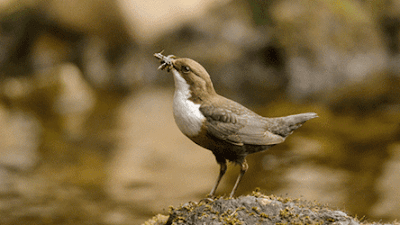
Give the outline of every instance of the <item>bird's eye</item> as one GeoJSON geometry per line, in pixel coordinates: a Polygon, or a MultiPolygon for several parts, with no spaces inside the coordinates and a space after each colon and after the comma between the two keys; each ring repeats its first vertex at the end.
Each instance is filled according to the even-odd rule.
{"type": "Polygon", "coordinates": [[[187,66],[183,66],[182,68],[182,72],[185,73],[189,73],[190,72],[190,68],[187,66]]]}

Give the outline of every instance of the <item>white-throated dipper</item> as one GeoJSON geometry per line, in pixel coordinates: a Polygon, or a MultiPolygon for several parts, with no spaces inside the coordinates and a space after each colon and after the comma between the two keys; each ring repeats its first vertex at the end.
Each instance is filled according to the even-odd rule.
{"type": "Polygon", "coordinates": [[[153,55],[159,59],[161,64],[158,69],[172,71],[175,83],[175,90],[173,104],[173,114],[177,125],[183,134],[197,144],[211,151],[215,155],[217,163],[220,165],[220,172],[217,181],[209,194],[213,196],[227,168],[227,160],[235,163],[241,165],[241,169],[235,184],[230,194],[232,198],[243,175],[248,170],[248,165],[245,159],[246,155],[266,150],[271,147],[284,141],[286,137],[308,120],[317,117],[317,113],[304,113],[283,117],[269,118],[263,117],[250,110],[238,103],[217,94],[215,91],[209,75],[205,69],[200,64],[193,60],[188,58],[177,58],[173,55],[165,56],[160,52],[153,55]]]}

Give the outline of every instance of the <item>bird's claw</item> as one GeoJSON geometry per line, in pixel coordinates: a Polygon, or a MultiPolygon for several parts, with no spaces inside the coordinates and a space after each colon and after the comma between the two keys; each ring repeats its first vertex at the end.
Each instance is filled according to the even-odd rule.
{"type": "Polygon", "coordinates": [[[159,59],[161,64],[158,68],[159,70],[163,70],[166,69],[168,73],[173,67],[173,59],[177,58],[173,55],[170,55],[166,56],[162,55],[163,51],[159,52],[161,53],[155,53],[154,56],[158,59],[159,59]]]}
{"type": "Polygon", "coordinates": [[[215,201],[214,200],[214,199],[209,197],[202,199],[199,201],[199,205],[201,202],[205,202],[203,203],[208,204],[215,201]]]}

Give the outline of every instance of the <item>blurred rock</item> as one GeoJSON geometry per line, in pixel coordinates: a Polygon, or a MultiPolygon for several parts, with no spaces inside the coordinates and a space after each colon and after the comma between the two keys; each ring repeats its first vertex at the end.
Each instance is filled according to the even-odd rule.
{"type": "Polygon", "coordinates": [[[326,92],[349,81],[361,81],[369,75],[385,70],[388,63],[388,56],[379,33],[378,27],[368,11],[363,8],[361,2],[353,1],[344,1],[339,5],[334,2],[294,1],[276,1],[269,10],[276,25],[274,28],[277,40],[287,53],[288,69],[290,80],[288,90],[291,98],[302,98],[322,92],[326,92]]]}
{"type": "Polygon", "coordinates": [[[218,92],[227,95],[235,100],[248,102],[248,106],[268,102],[280,96],[287,85],[287,79],[285,71],[284,50],[275,44],[277,44],[272,37],[272,29],[267,27],[258,28],[253,24],[248,5],[243,1],[235,1],[223,6],[215,7],[200,18],[193,19],[168,33],[158,40],[155,46],[161,49],[165,49],[165,54],[173,54],[178,56],[191,58],[201,63],[209,73],[218,92]]]}
{"type": "MultiPolygon", "coordinates": [[[[39,5],[49,21],[53,21],[61,27],[89,35],[95,35],[105,40],[110,48],[111,49],[130,42],[134,36],[134,29],[129,30],[126,25],[124,18],[123,18],[117,1],[86,0],[82,1],[78,0],[71,0],[69,1],[54,1],[48,2],[44,1],[39,5]]],[[[133,28],[133,24],[131,24],[131,28],[133,28]]]]}
{"type": "Polygon", "coordinates": [[[324,94],[345,83],[362,81],[371,74],[382,72],[386,69],[389,63],[389,57],[379,34],[379,30],[369,12],[353,1],[348,1],[340,7],[331,2],[293,1],[276,1],[265,8],[268,12],[269,25],[257,25],[249,13],[250,7],[245,1],[229,2],[226,6],[218,6],[200,18],[191,20],[160,38],[156,45],[167,53],[192,58],[200,62],[209,72],[218,90],[239,101],[244,101],[250,104],[260,104],[283,98],[287,95],[292,99],[323,98],[324,94]]]}
{"type": "Polygon", "coordinates": [[[59,67],[60,94],[54,102],[54,109],[63,119],[62,123],[64,132],[71,138],[75,140],[78,140],[84,136],[84,124],[90,114],[94,108],[95,102],[95,94],[93,90],[82,77],[82,74],[78,68],[72,64],[64,64],[59,67]]]}
{"type": "Polygon", "coordinates": [[[81,63],[84,77],[88,80],[91,85],[97,89],[105,91],[116,92],[122,95],[126,95],[131,91],[150,83],[154,80],[154,74],[157,72],[149,66],[149,61],[153,61],[152,54],[144,55],[148,52],[136,47],[133,43],[120,46],[122,48],[116,54],[114,59],[110,60],[110,46],[104,39],[97,36],[87,36],[82,42],[82,54],[81,63]]]}
{"type": "MultiPolygon", "coordinates": [[[[123,0],[116,1],[120,8],[126,21],[133,27],[137,29],[135,33],[139,43],[143,45],[151,45],[153,41],[171,30],[174,30],[186,21],[204,16],[209,9],[216,6],[222,6],[230,0],[194,0],[182,2],[178,0],[161,1],[155,0],[147,1],[135,0],[137,1],[123,0]]],[[[162,49],[158,49],[159,52],[162,49]]]]}
{"type": "MultiPolygon", "coordinates": [[[[2,26],[2,31],[0,35],[0,43],[4,43],[0,48],[0,69],[2,69],[2,76],[34,76],[39,72],[45,72],[65,62],[73,63],[80,68],[84,77],[100,76],[100,80],[107,81],[100,86],[95,86],[99,83],[93,82],[91,85],[104,90],[127,92],[143,82],[141,76],[142,68],[136,70],[132,69],[127,73],[127,65],[133,63],[138,67],[142,66],[138,61],[137,52],[140,51],[135,41],[133,24],[128,27],[122,16],[116,1],[108,1],[86,0],[84,1],[57,1],[53,2],[41,1],[26,1],[21,4],[13,0],[7,8],[0,12],[0,22],[2,26]],[[100,69],[93,70],[93,64],[99,65],[100,69]],[[94,44],[91,40],[97,40],[94,44]]],[[[94,79],[88,79],[89,83],[94,79]]]]}
{"type": "Polygon", "coordinates": [[[0,129],[0,167],[4,167],[18,171],[29,171],[36,165],[39,159],[37,149],[40,144],[40,134],[42,128],[37,119],[30,114],[19,111],[13,112],[8,112],[4,111],[4,108],[0,108],[0,126],[3,129],[0,129]]]}

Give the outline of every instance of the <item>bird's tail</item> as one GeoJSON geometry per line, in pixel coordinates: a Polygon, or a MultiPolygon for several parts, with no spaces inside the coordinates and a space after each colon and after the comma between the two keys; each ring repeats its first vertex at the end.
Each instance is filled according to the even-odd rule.
{"type": "Polygon", "coordinates": [[[283,137],[287,137],[289,135],[295,130],[300,127],[307,121],[318,116],[316,113],[308,112],[310,113],[303,113],[284,117],[274,118],[276,126],[272,127],[271,126],[271,131],[274,133],[279,135],[283,137]]]}

